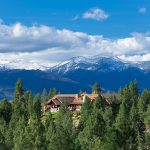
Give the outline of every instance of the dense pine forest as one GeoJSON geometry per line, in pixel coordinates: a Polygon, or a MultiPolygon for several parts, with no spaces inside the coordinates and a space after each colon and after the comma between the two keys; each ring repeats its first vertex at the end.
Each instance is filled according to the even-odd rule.
{"type": "Polygon", "coordinates": [[[22,83],[19,79],[16,85],[13,100],[9,101],[5,97],[0,103],[0,150],[146,150],[150,149],[150,92],[146,89],[141,93],[139,93],[139,88],[137,82],[131,82],[130,84],[119,90],[117,97],[111,97],[107,103],[100,93],[100,88],[93,88],[99,94],[98,99],[92,102],[87,98],[82,107],[80,113],[69,111],[66,104],[63,104],[60,109],[59,113],[55,114],[49,112],[43,113],[43,103],[58,92],[53,88],[48,94],[44,89],[42,94],[33,95],[31,91],[24,91],[22,83]],[[74,124],[74,120],[79,120],[79,124],[74,124]]]}

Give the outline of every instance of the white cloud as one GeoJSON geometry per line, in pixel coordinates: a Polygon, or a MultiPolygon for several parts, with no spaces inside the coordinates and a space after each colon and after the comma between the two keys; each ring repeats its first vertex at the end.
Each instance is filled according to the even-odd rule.
{"type": "Polygon", "coordinates": [[[147,9],[144,7],[140,8],[139,8],[138,12],[142,14],[146,13],[147,9]]]}
{"type": "Polygon", "coordinates": [[[79,56],[91,56],[99,54],[104,55],[109,55],[118,56],[123,59],[132,60],[138,59],[139,61],[144,60],[150,60],[149,53],[150,55],[150,33],[133,33],[131,36],[123,38],[113,39],[105,38],[101,35],[90,35],[86,33],[78,32],[74,32],[66,29],[58,30],[58,29],[43,25],[39,26],[34,25],[32,26],[25,26],[19,23],[8,25],[4,24],[0,24],[0,65],[5,64],[10,65],[12,64],[17,65],[21,68],[26,68],[33,65],[34,66],[38,65],[45,66],[49,67],[61,62],[72,57],[79,56]]]}
{"type": "Polygon", "coordinates": [[[135,55],[131,56],[122,55],[118,56],[120,59],[132,62],[146,61],[150,61],[150,53],[146,53],[148,54],[139,55],[135,55]]]}
{"type": "Polygon", "coordinates": [[[107,19],[109,16],[109,14],[108,14],[103,10],[99,8],[95,7],[97,8],[92,8],[85,12],[82,16],[84,19],[91,19],[95,20],[100,21],[107,19]]]}

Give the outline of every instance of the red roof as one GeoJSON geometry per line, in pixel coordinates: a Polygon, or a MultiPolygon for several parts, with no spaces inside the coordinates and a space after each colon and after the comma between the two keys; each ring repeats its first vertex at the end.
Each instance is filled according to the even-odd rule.
{"type": "MultiPolygon", "coordinates": [[[[61,103],[66,103],[70,105],[82,105],[84,101],[84,96],[88,97],[88,98],[92,100],[90,101],[96,100],[96,99],[98,96],[98,94],[88,94],[84,93],[86,94],[82,93],[84,94],[59,94],[55,96],[46,103],[46,105],[49,105],[52,100],[58,107],[59,105],[60,107],[61,103]]],[[[115,96],[118,94],[112,93],[106,93],[101,95],[106,99],[106,102],[111,96],[115,96]]]]}

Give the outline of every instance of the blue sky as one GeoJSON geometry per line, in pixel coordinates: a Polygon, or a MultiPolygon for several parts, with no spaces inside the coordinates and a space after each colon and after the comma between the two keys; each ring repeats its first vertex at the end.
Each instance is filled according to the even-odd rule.
{"type": "Polygon", "coordinates": [[[0,0],[0,65],[19,65],[20,68],[25,68],[28,66],[35,66],[43,65],[48,67],[53,66],[72,57],[81,56],[89,57],[95,55],[109,55],[117,57],[124,60],[136,62],[137,61],[150,61],[150,0],[73,0],[7,0],[0,0]]]}
{"type": "Polygon", "coordinates": [[[34,23],[47,25],[55,27],[61,29],[66,28],[74,31],[78,31],[85,32],[91,34],[101,34],[107,37],[124,37],[129,35],[133,32],[145,32],[149,31],[150,27],[150,4],[149,0],[1,0],[0,5],[0,18],[4,20],[5,23],[9,23],[20,22],[26,25],[30,25],[34,23]],[[110,15],[110,17],[103,21],[99,21],[87,19],[83,19],[71,20],[77,15],[81,15],[86,11],[93,7],[97,7],[102,9],[110,15]],[[142,14],[137,11],[141,8],[146,8],[146,12],[142,14]]]}

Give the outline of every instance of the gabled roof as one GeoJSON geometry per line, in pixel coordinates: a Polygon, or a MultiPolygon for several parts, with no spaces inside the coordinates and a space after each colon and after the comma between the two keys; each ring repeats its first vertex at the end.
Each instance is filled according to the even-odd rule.
{"type": "Polygon", "coordinates": [[[101,94],[105,99],[109,99],[110,97],[114,97],[114,96],[118,97],[118,94],[116,93],[103,93],[101,94]]]}
{"type": "Polygon", "coordinates": [[[56,98],[56,99],[51,100],[57,105],[61,105],[61,102],[56,98]]]}
{"type": "Polygon", "coordinates": [[[72,103],[77,95],[75,94],[58,94],[55,96],[46,103],[47,104],[51,102],[52,101],[57,105],[61,105],[61,103],[65,103],[63,102],[68,103],[70,103],[68,104],[72,103]]]}
{"type": "Polygon", "coordinates": [[[96,99],[98,96],[98,94],[85,94],[87,93],[83,94],[85,93],[81,94],[82,96],[86,96],[92,100],[96,100],[96,99]]]}
{"type": "MultiPolygon", "coordinates": [[[[83,104],[83,97],[85,96],[89,98],[90,99],[92,100],[90,101],[96,100],[96,99],[98,96],[98,94],[88,94],[85,93],[81,94],[58,94],[48,101],[46,104],[48,104],[52,101],[57,105],[59,106],[63,103],[73,104],[75,105],[79,105],[83,104]]],[[[115,93],[105,93],[101,95],[106,99],[106,101],[112,96],[117,96],[117,94],[115,93]]]]}

